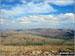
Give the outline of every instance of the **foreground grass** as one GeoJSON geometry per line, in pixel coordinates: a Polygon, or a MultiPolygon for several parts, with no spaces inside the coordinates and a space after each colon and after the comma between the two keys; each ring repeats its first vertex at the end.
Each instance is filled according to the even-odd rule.
{"type": "Polygon", "coordinates": [[[16,55],[14,56],[19,55],[17,56],[21,55],[19,56],[24,55],[37,55],[46,54],[55,55],[59,52],[63,51],[74,52],[74,47],[72,46],[7,46],[1,45],[3,46],[0,46],[1,51],[1,55],[8,56],[12,56],[16,55]]]}

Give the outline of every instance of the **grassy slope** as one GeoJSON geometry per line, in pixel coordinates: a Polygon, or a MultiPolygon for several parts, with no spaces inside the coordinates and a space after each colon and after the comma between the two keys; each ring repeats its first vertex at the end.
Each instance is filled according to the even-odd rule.
{"type": "Polygon", "coordinates": [[[12,31],[8,31],[10,32],[2,32],[1,36],[2,34],[1,43],[4,45],[69,45],[67,46],[72,45],[73,45],[73,41],[71,40],[72,41],[68,41],[70,40],[66,41],[62,39],[56,39],[52,38],[48,37],[50,38],[45,38],[41,36],[31,35],[33,34],[24,34],[26,33],[23,34],[18,32],[12,31]]]}

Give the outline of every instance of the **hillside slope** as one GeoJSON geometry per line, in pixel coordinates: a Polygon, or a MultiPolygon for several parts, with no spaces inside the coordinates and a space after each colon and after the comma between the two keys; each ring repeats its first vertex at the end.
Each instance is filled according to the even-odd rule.
{"type": "Polygon", "coordinates": [[[44,28],[40,28],[36,29],[32,29],[20,31],[19,32],[31,34],[44,37],[49,38],[62,39],[69,40],[74,38],[74,30],[72,29],[56,29],[44,28]]]}
{"type": "MultiPolygon", "coordinates": [[[[1,32],[1,41],[0,41],[2,43],[2,45],[68,45],[69,46],[69,45],[73,45],[74,44],[73,41],[71,41],[71,38],[70,41],[69,40],[64,40],[65,39],[47,38],[42,36],[37,36],[37,35],[27,34],[28,33],[16,32],[17,31],[1,32]]],[[[73,39],[72,40],[73,40],[73,39]]]]}

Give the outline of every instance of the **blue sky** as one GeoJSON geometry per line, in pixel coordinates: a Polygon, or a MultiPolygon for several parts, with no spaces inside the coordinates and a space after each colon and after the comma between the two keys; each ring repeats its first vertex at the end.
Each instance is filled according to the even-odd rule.
{"type": "Polygon", "coordinates": [[[33,28],[74,28],[74,0],[59,0],[61,1],[57,0],[53,1],[55,0],[1,0],[1,6],[0,10],[1,8],[1,13],[0,18],[1,16],[0,23],[0,27],[1,25],[0,29],[18,29],[33,28]]]}

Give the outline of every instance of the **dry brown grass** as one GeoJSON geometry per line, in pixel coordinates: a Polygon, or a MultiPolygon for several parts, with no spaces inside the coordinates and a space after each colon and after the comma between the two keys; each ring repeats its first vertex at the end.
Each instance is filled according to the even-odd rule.
{"type": "Polygon", "coordinates": [[[26,55],[33,55],[31,56],[38,54],[36,55],[47,54],[52,54],[50,55],[55,54],[56,54],[61,51],[67,51],[74,52],[74,47],[73,46],[68,44],[68,43],[72,43],[69,41],[65,43],[67,44],[70,46],[65,45],[67,46],[61,45],[63,44],[65,40],[61,39],[58,39],[46,38],[39,36],[37,36],[29,34],[23,34],[16,32],[12,31],[10,32],[2,32],[2,33],[4,37],[0,38],[0,41],[2,45],[0,46],[1,54],[1,55],[8,56],[12,56],[16,55],[18,56],[21,55],[19,56],[26,55]]]}
{"type": "Polygon", "coordinates": [[[33,54],[35,55],[38,54],[36,55],[41,54],[48,53],[55,54],[61,51],[69,51],[67,52],[71,51],[69,52],[74,52],[74,47],[72,46],[6,46],[2,45],[4,46],[0,46],[1,50],[1,54],[4,55],[32,55],[33,54]]]}
{"type": "Polygon", "coordinates": [[[20,34],[16,35],[10,36],[3,38],[1,38],[1,43],[7,45],[45,45],[43,44],[48,45],[57,45],[58,44],[59,45],[64,42],[64,40],[56,39],[49,38],[45,38],[40,36],[37,36],[29,34],[20,34]]]}

